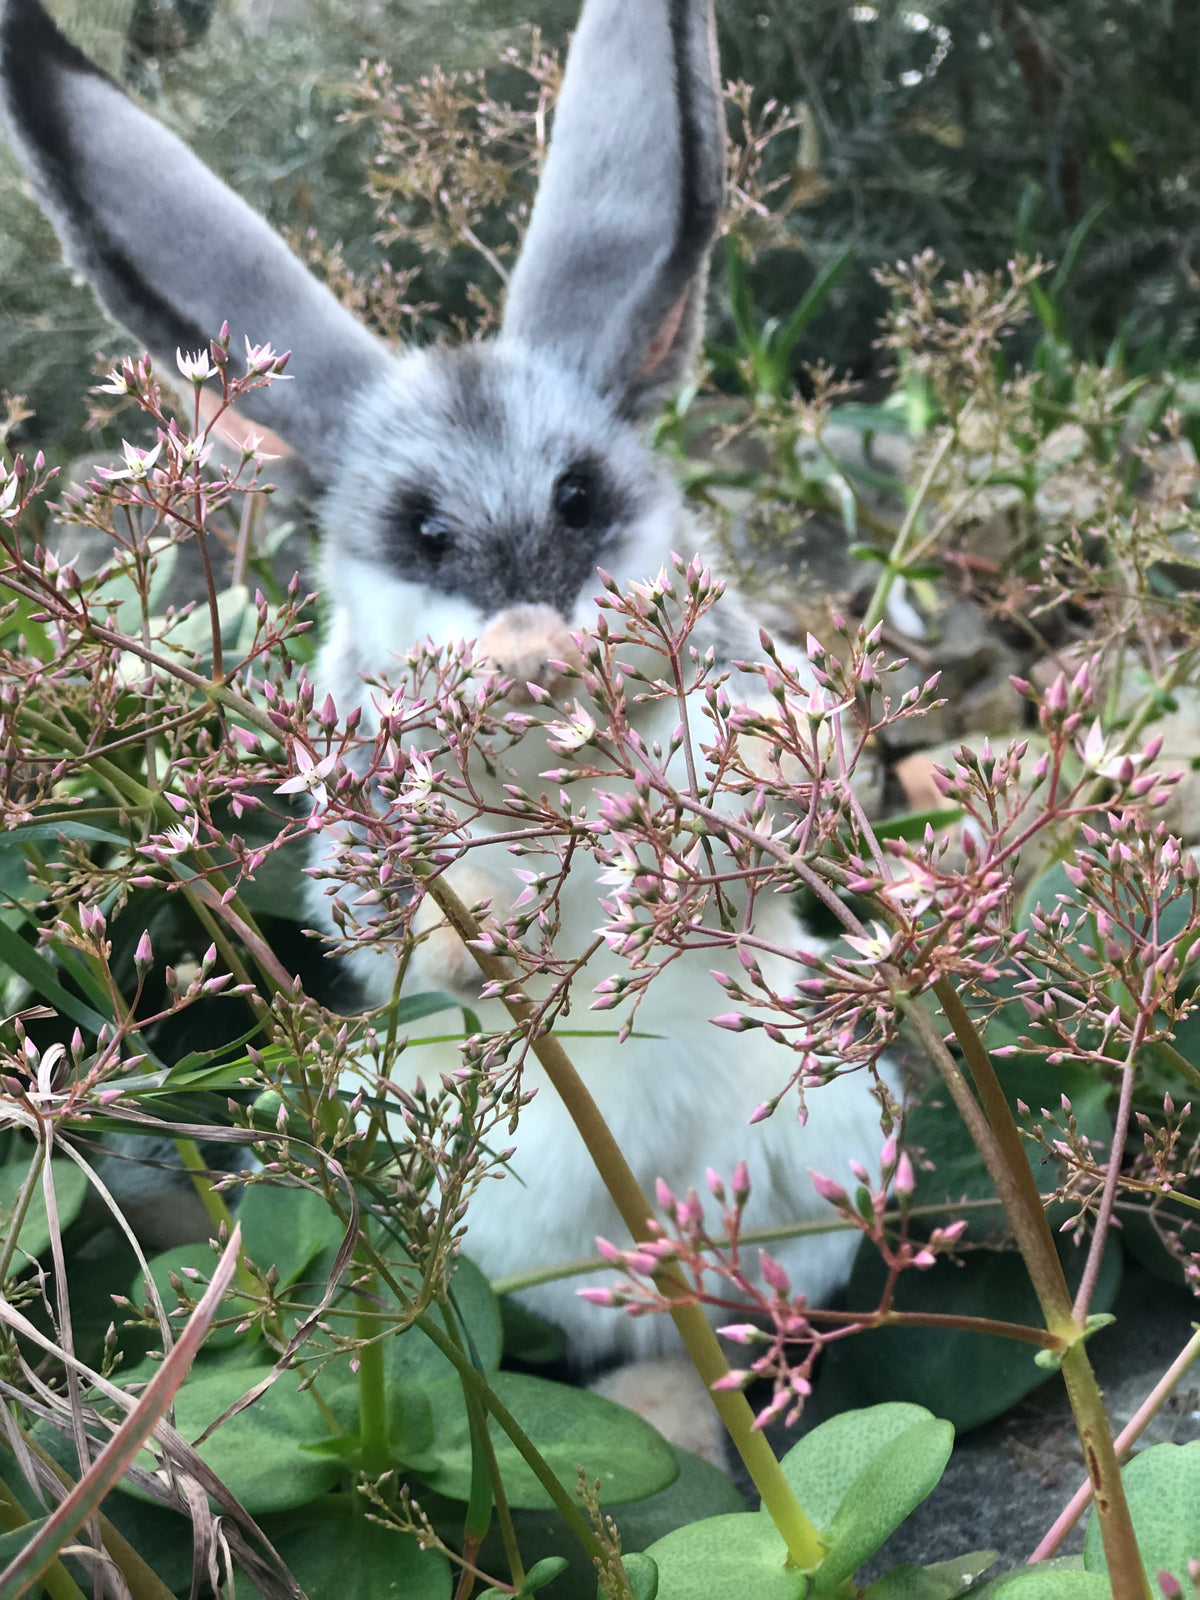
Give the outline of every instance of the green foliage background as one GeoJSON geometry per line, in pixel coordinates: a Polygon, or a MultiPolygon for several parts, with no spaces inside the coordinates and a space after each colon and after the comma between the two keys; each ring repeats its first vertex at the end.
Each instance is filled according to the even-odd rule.
{"type": "MultiPolygon", "coordinates": [[[[873,340],[882,297],[870,269],[931,245],[954,271],[997,267],[1018,249],[1058,258],[1079,221],[1099,207],[1071,280],[1067,317],[1077,347],[1101,355],[1116,338],[1139,368],[1194,362],[1200,352],[1200,36],[1177,0],[1048,0],[1034,8],[1008,0],[882,0],[872,7],[833,0],[720,0],[723,68],[803,112],[804,134],[776,145],[773,159],[791,167],[803,197],[788,224],[815,271],[852,245],[855,258],[800,352],[870,378],[882,365],[873,340]]],[[[448,67],[494,63],[514,30],[532,22],[561,44],[577,12],[576,0],[322,0],[292,10],[252,0],[57,0],[58,17],[94,56],[119,75],[274,223],[344,243],[348,265],[361,269],[379,254],[360,177],[372,154],[370,129],[338,122],[359,61],[386,56],[403,82],[438,62],[448,67]]],[[[58,259],[54,237],[21,187],[7,150],[0,151],[0,391],[25,394],[37,413],[18,438],[61,453],[83,446],[81,402],[93,351],[122,343],[58,259]]],[[[766,312],[787,312],[799,294],[797,255],[776,251],[754,264],[753,291],[766,312]]],[[[452,261],[424,272],[420,292],[452,313],[462,309],[471,263],[452,261]]]]}

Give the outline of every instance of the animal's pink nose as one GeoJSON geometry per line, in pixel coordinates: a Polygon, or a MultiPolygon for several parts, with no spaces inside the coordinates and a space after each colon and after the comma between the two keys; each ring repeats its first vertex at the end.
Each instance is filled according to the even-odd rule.
{"type": "Polygon", "coordinates": [[[577,663],[580,655],[572,641],[568,626],[557,612],[546,604],[514,606],[492,619],[480,641],[482,649],[502,673],[515,681],[510,699],[519,702],[529,700],[525,686],[531,682],[551,692],[561,681],[561,676],[550,663],[577,663]]]}

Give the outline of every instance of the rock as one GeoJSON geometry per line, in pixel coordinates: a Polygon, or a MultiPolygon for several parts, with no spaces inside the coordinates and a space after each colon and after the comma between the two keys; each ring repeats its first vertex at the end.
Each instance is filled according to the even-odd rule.
{"type": "Polygon", "coordinates": [[[1020,729],[1024,704],[1009,679],[1021,667],[1017,654],[990,630],[985,612],[969,601],[956,599],[933,621],[938,633],[932,643],[925,642],[919,658],[888,678],[888,694],[893,697],[928,680],[935,671],[941,674],[936,696],[945,703],[922,716],[904,720],[880,731],[880,744],[893,757],[959,738],[968,733],[1007,736],[1020,729]]]}

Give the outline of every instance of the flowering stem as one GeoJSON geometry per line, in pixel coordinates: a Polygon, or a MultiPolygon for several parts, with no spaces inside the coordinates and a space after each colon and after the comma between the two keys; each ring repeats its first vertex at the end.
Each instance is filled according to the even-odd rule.
{"type": "Polygon", "coordinates": [[[1119,1105],[1105,1173],[1103,1189],[1084,1270],[1074,1302],[1073,1313],[1076,1322],[1081,1325],[1086,1321],[1107,1242],[1121,1174],[1121,1166],[1128,1134],[1136,1076],[1135,1059],[1145,1030],[1146,1020],[1144,1013],[1140,1013],[1136,1021],[1123,1069],[1119,1105]]]}
{"type": "MultiPolygon", "coordinates": [[[[383,1348],[372,1316],[356,1317],[355,1336],[363,1341],[357,1351],[358,1373],[359,1428],[362,1470],[371,1478],[379,1478],[390,1466],[387,1426],[386,1385],[383,1348]]],[[[369,1313],[377,1297],[373,1293],[377,1280],[372,1260],[360,1241],[354,1253],[357,1264],[369,1274],[356,1296],[356,1304],[369,1313]]]]}
{"type": "MultiPolygon", "coordinates": [[[[1137,1440],[1200,1354],[1200,1327],[1186,1345],[1116,1439],[1114,1449],[1119,1461],[1124,1460],[1137,1440]]],[[[1093,1487],[1089,1477],[1081,1485],[1027,1561],[1031,1564],[1053,1557],[1092,1499],[1093,1487]]]]}
{"type": "MultiPolygon", "coordinates": [[[[196,1193],[219,1237],[232,1235],[235,1225],[235,1221],[220,1191],[215,1188],[209,1174],[209,1170],[194,1139],[186,1137],[175,1137],[173,1143],[183,1165],[190,1177],[196,1193]]],[[[253,1301],[260,1292],[257,1282],[246,1267],[239,1251],[235,1275],[240,1290],[253,1301]]]]}
{"type": "MultiPolygon", "coordinates": [[[[482,930],[442,875],[426,879],[427,890],[452,927],[468,945],[486,979],[501,986],[503,1001],[516,1024],[527,1029],[532,1051],[566,1107],[634,1242],[643,1236],[654,1211],[582,1078],[553,1033],[537,1034],[537,1012],[518,985],[508,961],[476,948],[482,930]]],[[[763,1433],[755,1430],[752,1410],[741,1391],[714,1390],[713,1385],[731,1371],[719,1343],[700,1306],[690,1303],[673,1305],[670,1313],[690,1356],[796,1566],[807,1571],[819,1564],[825,1549],[816,1530],[801,1507],[763,1433]]],[[[663,1296],[671,1301],[688,1286],[677,1267],[667,1266],[654,1279],[663,1296]]]]}
{"type": "MultiPolygon", "coordinates": [[[[512,1294],[548,1283],[599,1271],[609,1270],[612,1264],[597,1255],[492,1280],[491,1287],[497,1295],[512,1294]]],[[[856,1224],[840,1216],[825,1220],[743,1230],[739,1232],[737,1242],[742,1247],[773,1243],[778,1241],[845,1231],[856,1231],[856,1224]]],[[[905,1213],[896,1210],[886,1211],[880,1219],[881,1223],[897,1223],[904,1217],[944,1216],[947,1208],[943,1202],[909,1207],[905,1213]]],[[[955,1212],[993,1210],[1000,1208],[998,1200],[981,1198],[956,1203],[955,1212]]],[[[729,1248],[734,1241],[730,1238],[719,1236],[711,1242],[718,1249],[729,1248]]]]}
{"type": "Polygon", "coordinates": [[[929,461],[913,496],[876,585],[862,626],[864,633],[869,634],[883,618],[891,591],[897,577],[901,574],[917,521],[935,477],[958,434],[958,427],[972,405],[969,400],[955,426],[947,429],[929,461]]]}
{"type": "Polygon", "coordinates": [[[948,980],[942,978],[932,988],[964,1054],[980,1100],[976,1100],[934,1022],[918,1003],[905,1006],[967,1125],[995,1185],[1023,1257],[1049,1331],[1066,1344],[1062,1372],[1095,1497],[1114,1600],[1149,1600],[1150,1590],[1136,1540],[1102,1396],[1086,1352],[1086,1328],[1075,1320],[1070,1293],[1021,1137],[987,1051],[965,1006],[948,980]]]}
{"type": "Polygon", "coordinates": [[[14,1252],[34,1193],[39,1188],[46,1151],[45,1144],[39,1139],[21,1188],[12,1214],[7,1220],[8,1230],[0,1256],[0,1285],[6,1281],[14,1252]]]}

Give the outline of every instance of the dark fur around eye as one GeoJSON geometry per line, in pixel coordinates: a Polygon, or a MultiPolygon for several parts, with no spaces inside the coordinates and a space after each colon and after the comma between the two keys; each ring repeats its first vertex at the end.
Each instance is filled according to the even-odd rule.
{"type": "Polygon", "coordinates": [[[435,502],[430,496],[418,493],[407,497],[396,507],[392,520],[397,544],[436,568],[453,545],[453,528],[450,520],[440,513],[435,502]]]}
{"type": "Polygon", "coordinates": [[[579,461],[572,464],[557,480],[554,486],[552,499],[555,515],[564,526],[574,532],[605,527],[611,519],[611,508],[603,480],[594,464],[588,461],[579,461]]]}

